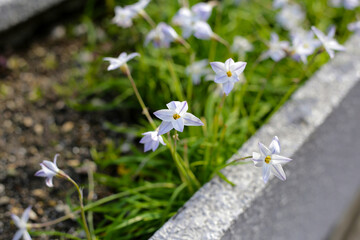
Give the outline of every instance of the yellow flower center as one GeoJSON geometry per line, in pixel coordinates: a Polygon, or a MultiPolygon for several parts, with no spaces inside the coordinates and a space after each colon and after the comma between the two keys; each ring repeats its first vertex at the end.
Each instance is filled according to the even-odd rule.
{"type": "Polygon", "coordinates": [[[265,163],[269,164],[271,160],[271,156],[267,155],[269,156],[266,156],[265,161],[265,163]]]}
{"type": "Polygon", "coordinates": [[[180,114],[179,116],[176,112],[173,116],[174,119],[176,120],[180,118],[180,114]]]}
{"type": "Polygon", "coordinates": [[[232,74],[230,70],[228,71],[227,72],[227,76],[230,77],[232,76],[232,74]]]}
{"type": "Polygon", "coordinates": [[[305,48],[309,48],[310,47],[309,44],[306,43],[302,46],[305,48]]]}

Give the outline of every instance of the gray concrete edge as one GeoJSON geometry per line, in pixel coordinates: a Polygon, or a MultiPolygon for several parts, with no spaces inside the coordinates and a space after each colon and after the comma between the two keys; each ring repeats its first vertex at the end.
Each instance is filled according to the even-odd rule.
{"type": "MultiPolygon", "coordinates": [[[[294,93],[289,101],[272,117],[268,123],[260,128],[240,149],[229,161],[240,156],[249,156],[254,151],[258,151],[258,141],[268,145],[275,134],[280,138],[282,150],[281,155],[291,157],[298,151],[307,139],[325,120],[358,81],[360,77],[360,59],[359,36],[352,36],[346,44],[347,52],[337,53],[335,58],[323,66],[299,89],[294,93]]],[[[233,187],[216,177],[199,189],[186,204],[149,239],[220,239],[231,226],[234,221],[249,208],[254,200],[263,192],[267,185],[263,183],[261,176],[261,169],[255,167],[251,164],[232,166],[223,170],[224,175],[237,185],[233,187]]],[[[287,171],[285,166],[286,177],[291,178],[291,172],[287,171]]]]}

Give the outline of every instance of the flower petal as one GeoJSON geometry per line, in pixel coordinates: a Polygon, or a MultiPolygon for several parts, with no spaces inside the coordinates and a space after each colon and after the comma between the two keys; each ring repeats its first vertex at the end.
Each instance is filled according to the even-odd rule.
{"type": "Polygon", "coordinates": [[[326,38],[326,37],[323,32],[322,32],[314,26],[311,27],[312,30],[322,43],[324,43],[324,42],[326,38]]]}
{"type": "Polygon", "coordinates": [[[162,145],[166,145],[162,137],[162,136],[159,135],[158,138],[159,136],[159,141],[162,145]]]}
{"type": "Polygon", "coordinates": [[[20,227],[21,226],[21,222],[20,218],[16,215],[15,214],[11,214],[11,217],[17,227],[20,227]]]}
{"type": "Polygon", "coordinates": [[[177,107],[179,106],[181,102],[179,101],[172,101],[167,104],[165,105],[169,108],[168,109],[176,111],[177,107]]]}
{"type": "Polygon", "coordinates": [[[268,180],[270,175],[271,164],[264,164],[262,170],[263,180],[266,184],[268,180]]]}
{"type": "Polygon", "coordinates": [[[19,240],[22,236],[25,230],[26,229],[19,229],[15,234],[12,239],[13,240],[19,240]]]}
{"type": "Polygon", "coordinates": [[[179,104],[177,106],[176,112],[181,116],[182,116],[186,113],[188,109],[188,105],[186,101],[184,101],[179,104]]]}
{"type": "Polygon", "coordinates": [[[223,85],[223,89],[226,95],[228,95],[230,93],[234,86],[234,83],[229,81],[227,83],[226,81],[223,85]]]}
{"type": "Polygon", "coordinates": [[[253,152],[253,153],[252,157],[253,156],[252,160],[253,160],[255,166],[258,167],[262,167],[264,162],[264,159],[261,158],[261,154],[257,153],[258,152],[253,152]]]}
{"type": "Polygon", "coordinates": [[[281,149],[280,147],[280,143],[278,138],[279,137],[275,136],[272,141],[270,145],[269,144],[269,149],[272,153],[273,154],[279,154],[281,149]]]}
{"type": "Polygon", "coordinates": [[[173,129],[173,125],[170,121],[168,122],[164,121],[160,124],[159,129],[158,135],[161,135],[166,133],[173,129]]]}
{"type": "Polygon", "coordinates": [[[159,110],[155,112],[154,113],[155,116],[160,119],[164,121],[172,121],[173,119],[173,115],[176,113],[174,112],[176,111],[172,110],[162,109],[164,110],[159,110]]]}
{"type": "Polygon", "coordinates": [[[286,163],[292,161],[292,159],[282,156],[276,154],[272,154],[271,156],[271,160],[273,164],[281,164],[286,163]]]}
{"type": "Polygon", "coordinates": [[[45,181],[46,181],[46,185],[49,187],[53,187],[53,177],[51,176],[52,177],[47,177],[45,181]]]}
{"type": "Polygon", "coordinates": [[[38,170],[35,174],[35,176],[40,177],[47,177],[47,174],[43,171],[45,170],[40,169],[42,170],[38,170]]]}
{"type": "Polygon", "coordinates": [[[189,126],[202,126],[204,125],[202,121],[198,118],[192,114],[190,113],[185,113],[183,117],[184,121],[184,125],[189,126]]]}
{"type": "Polygon", "coordinates": [[[151,135],[146,135],[142,138],[141,139],[139,143],[144,144],[152,141],[151,135]]]}
{"type": "Polygon", "coordinates": [[[21,216],[21,220],[24,222],[27,222],[28,221],[30,212],[32,207],[30,206],[28,206],[23,213],[22,218],[21,216]]]}
{"type": "Polygon", "coordinates": [[[31,240],[31,237],[29,233],[25,230],[23,233],[23,240],[31,240]]]}
{"type": "Polygon", "coordinates": [[[225,63],[225,67],[226,71],[227,71],[231,70],[231,66],[234,64],[234,60],[231,58],[230,58],[226,60],[225,63]]]}
{"type": "Polygon", "coordinates": [[[144,152],[145,152],[149,151],[152,147],[152,143],[150,142],[148,142],[144,144],[144,152]]]}
{"type": "Polygon", "coordinates": [[[263,144],[260,142],[258,144],[260,151],[260,153],[263,155],[261,156],[266,156],[271,155],[271,151],[263,144]]]}
{"type": "Polygon", "coordinates": [[[216,74],[222,74],[226,73],[226,71],[225,64],[221,62],[210,62],[210,64],[212,68],[216,74]]]}
{"type": "Polygon", "coordinates": [[[176,130],[180,132],[183,132],[184,126],[184,122],[183,118],[178,118],[180,119],[174,120],[171,122],[173,126],[175,129],[176,130]]]}
{"type": "Polygon", "coordinates": [[[221,83],[226,83],[228,81],[228,77],[224,72],[223,74],[219,75],[221,74],[217,74],[215,77],[214,82],[216,83],[223,84],[221,83]]]}
{"type": "Polygon", "coordinates": [[[281,165],[279,164],[272,164],[272,166],[271,170],[273,174],[281,180],[284,181],[286,180],[286,175],[281,165]]]}
{"type": "Polygon", "coordinates": [[[126,58],[126,62],[136,57],[136,56],[140,56],[140,54],[136,52],[129,54],[126,58]]]}
{"type": "Polygon", "coordinates": [[[246,62],[237,62],[233,64],[232,64],[230,68],[231,72],[233,72],[237,74],[235,75],[240,75],[244,70],[247,64],[246,62]]]}
{"type": "Polygon", "coordinates": [[[42,163],[44,166],[55,173],[56,173],[60,170],[58,168],[54,163],[47,160],[44,160],[42,163]]]}
{"type": "Polygon", "coordinates": [[[159,141],[153,141],[152,144],[152,151],[154,151],[158,148],[159,144],[159,141]]]}

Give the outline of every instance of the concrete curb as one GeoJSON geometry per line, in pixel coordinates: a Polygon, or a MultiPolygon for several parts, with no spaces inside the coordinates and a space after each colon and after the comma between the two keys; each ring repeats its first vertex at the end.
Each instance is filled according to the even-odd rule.
{"type": "MultiPolygon", "coordinates": [[[[250,138],[233,158],[251,155],[253,151],[258,151],[258,140],[267,145],[276,134],[279,138],[282,146],[281,155],[291,157],[300,149],[308,138],[325,120],[339,104],[360,79],[360,50],[359,45],[360,37],[354,36],[346,43],[347,51],[343,53],[338,53],[335,59],[325,65],[303,86],[294,93],[292,97],[271,119],[269,123],[260,128],[255,135],[250,138]]],[[[150,238],[154,240],[163,239],[222,239],[232,226],[252,205],[267,189],[272,187],[275,181],[271,181],[266,185],[262,182],[260,169],[255,168],[252,163],[225,168],[223,172],[229,180],[235,183],[237,187],[232,187],[218,178],[213,179],[202,187],[169,221],[150,238]]],[[[293,173],[284,167],[289,179],[293,173]]]]}

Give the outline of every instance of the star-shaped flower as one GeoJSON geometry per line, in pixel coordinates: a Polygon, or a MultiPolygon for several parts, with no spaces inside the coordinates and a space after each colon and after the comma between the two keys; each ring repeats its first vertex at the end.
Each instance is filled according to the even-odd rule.
{"type": "Polygon", "coordinates": [[[345,51],[346,49],[345,47],[341,45],[334,39],[335,33],[335,28],[334,26],[330,28],[330,29],[327,36],[322,32],[314,26],[310,27],[321,42],[331,58],[334,58],[335,52],[334,54],[334,50],[341,51],[345,51]]]}
{"type": "Polygon", "coordinates": [[[278,155],[280,154],[280,144],[279,140],[277,136],[275,136],[272,141],[268,149],[266,146],[259,142],[260,155],[259,153],[253,152],[253,160],[256,167],[262,167],[263,182],[264,180],[265,184],[268,180],[271,172],[277,177],[281,180],[284,181],[286,180],[286,176],[284,171],[281,165],[282,164],[292,161],[292,159],[278,155]]]}
{"type": "Polygon", "coordinates": [[[144,137],[140,140],[140,143],[144,144],[144,152],[146,152],[150,150],[155,151],[158,147],[160,142],[162,145],[166,145],[164,141],[163,140],[162,136],[158,135],[158,131],[149,131],[144,133],[143,132],[144,137]]]}
{"type": "Polygon", "coordinates": [[[244,70],[246,66],[247,62],[234,62],[234,60],[230,58],[224,63],[220,62],[211,62],[210,64],[215,73],[216,73],[215,80],[214,80],[216,83],[223,84],[223,89],[226,95],[230,93],[234,86],[234,83],[240,81],[239,76],[244,70]]]}
{"type": "Polygon", "coordinates": [[[151,30],[146,37],[145,44],[146,46],[151,40],[153,43],[154,47],[159,48],[163,47],[166,48],[170,47],[170,43],[178,39],[179,37],[175,30],[170,26],[162,22],[160,22],[155,29],[151,30]]]}
{"type": "Polygon", "coordinates": [[[134,16],[134,12],[131,9],[124,7],[125,8],[117,6],[116,8],[115,6],[115,15],[113,19],[112,18],[112,22],[120,27],[127,28],[132,26],[133,24],[132,20],[134,16]]]}
{"type": "Polygon", "coordinates": [[[49,160],[44,160],[40,165],[42,169],[40,170],[35,173],[35,176],[41,177],[45,177],[46,179],[46,185],[49,187],[53,187],[53,177],[56,176],[62,176],[64,175],[63,171],[58,168],[56,164],[57,159],[59,156],[59,154],[56,154],[54,158],[53,162],[47,161],[49,160]]]}
{"type": "Polygon", "coordinates": [[[23,213],[22,217],[20,218],[17,216],[13,214],[11,214],[11,217],[15,224],[19,229],[15,234],[12,240],[18,240],[22,237],[25,240],[31,240],[31,237],[27,230],[27,224],[29,217],[30,212],[31,210],[31,206],[29,206],[23,213]]]}
{"type": "Polygon", "coordinates": [[[282,7],[281,11],[277,14],[276,19],[279,24],[285,29],[291,31],[298,29],[300,25],[304,22],[306,16],[300,5],[293,3],[291,4],[286,4],[282,7]]]}
{"type": "Polygon", "coordinates": [[[126,6],[126,8],[130,9],[132,11],[136,14],[140,14],[150,2],[150,0],[142,0],[138,1],[138,2],[131,5],[126,6]]]}
{"type": "Polygon", "coordinates": [[[202,75],[203,76],[205,76],[211,73],[209,68],[207,68],[207,67],[209,63],[207,59],[202,59],[204,60],[197,61],[187,67],[186,70],[187,75],[190,75],[194,84],[197,85],[200,83],[202,75]]]}
{"type": "Polygon", "coordinates": [[[307,63],[307,56],[313,54],[316,49],[317,48],[321,45],[320,41],[314,38],[314,34],[312,31],[306,32],[302,31],[298,31],[293,33],[292,38],[292,45],[291,49],[292,57],[297,60],[301,59],[304,63],[307,63]]]}
{"type": "Polygon", "coordinates": [[[269,44],[269,50],[263,53],[260,58],[262,60],[266,59],[270,57],[273,60],[277,62],[279,61],[286,56],[286,52],[289,48],[289,42],[287,41],[279,41],[279,37],[276,33],[272,33],[271,36],[271,38],[269,44]]]}
{"type": "Polygon", "coordinates": [[[110,71],[121,67],[127,63],[130,60],[137,56],[141,56],[140,55],[139,53],[132,53],[128,55],[126,55],[128,54],[124,52],[120,54],[118,58],[114,58],[108,57],[103,58],[104,61],[109,61],[110,63],[110,64],[107,70],[110,71]]]}
{"type": "Polygon", "coordinates": [[[176,130],[183,133],[184,126],[200,126],[204,125],[199,118],[195,117],[192,113],[187,113],[188,105],[186,101],[181,102],[179,101],[172,101],[166,105],[168,109],[159,110],[153,113],[155,116],[163,121],[159,127],[158,135],[164,134],[168,132],[174,128],[176,130]]]}

